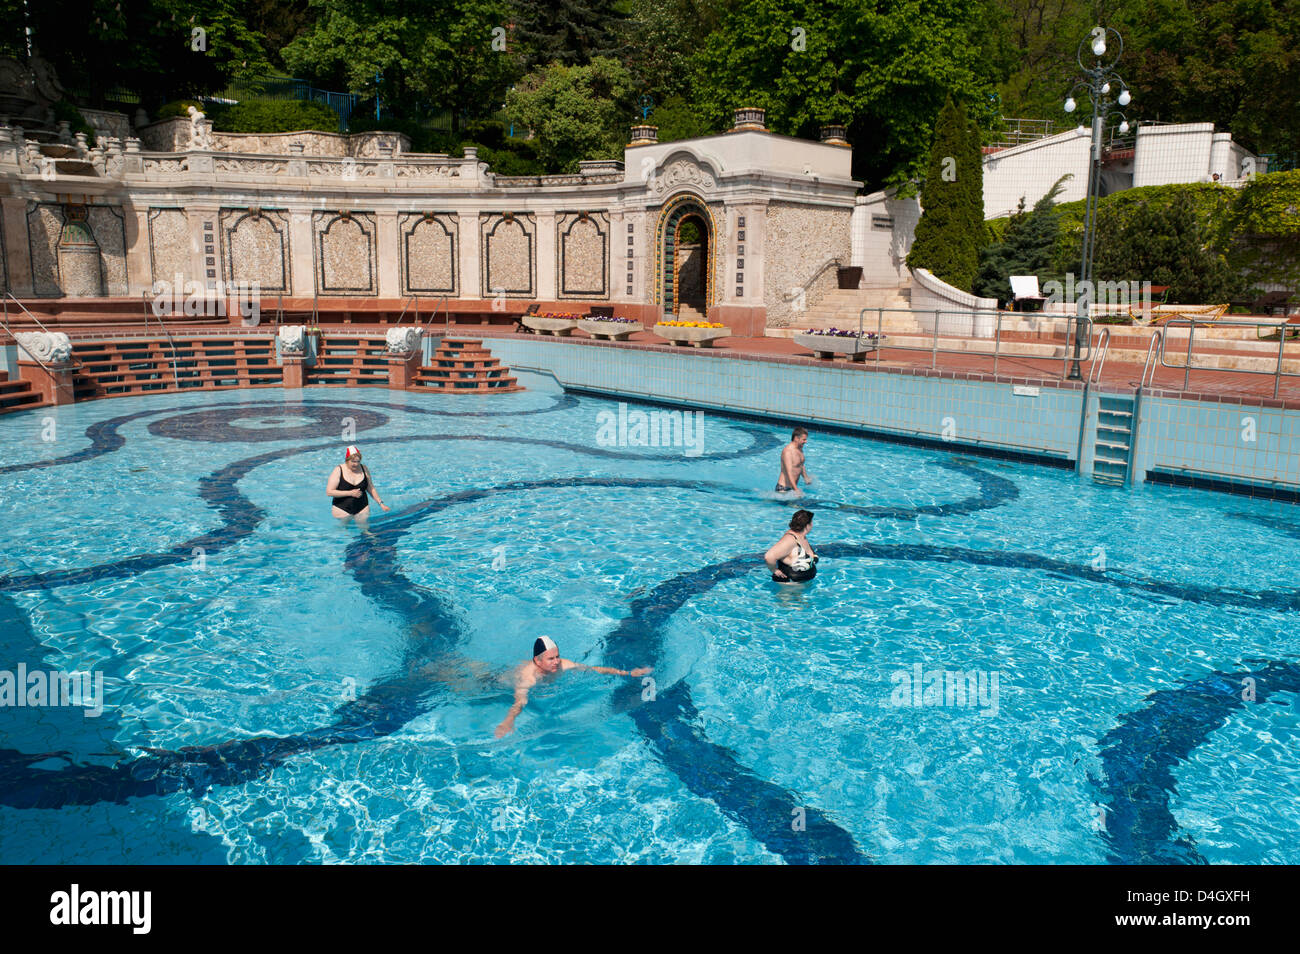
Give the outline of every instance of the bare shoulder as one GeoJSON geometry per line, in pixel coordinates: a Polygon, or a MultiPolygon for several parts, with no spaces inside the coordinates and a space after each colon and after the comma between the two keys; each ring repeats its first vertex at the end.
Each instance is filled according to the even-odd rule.
{"type": "Polygon", "coordinates": [[[576,669],[587,668],[584,666],[574,661],[562,658],[560,660],[560,667],[561,671],[566,671],[572,669],[576,669]]]}

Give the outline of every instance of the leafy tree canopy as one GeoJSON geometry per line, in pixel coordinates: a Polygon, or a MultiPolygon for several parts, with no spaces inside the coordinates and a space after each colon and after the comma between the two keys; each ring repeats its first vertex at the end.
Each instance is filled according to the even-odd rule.
{"type": "Polygon", "coordinates": [[[618,61],[598,56],[585,66],[566,66],[556,63],[523,78],[507,97],[507,111],[514,121],[535,131],[537,155],[547,168],[574,172],[580,159],[621,158],[633,93],[631,75],[618,61]]]}

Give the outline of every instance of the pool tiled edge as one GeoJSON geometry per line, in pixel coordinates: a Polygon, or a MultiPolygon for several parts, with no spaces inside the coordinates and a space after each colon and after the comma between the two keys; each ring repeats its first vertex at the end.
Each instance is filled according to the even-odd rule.
{"type": "MultiPolygon", "coordinates": [[[[734,351],[687,351],[669,346],[627,345],[510,335],[490,338],[490,349],[512,368],[549,373],[566,388],[633,400],[698,407],[769,420],[798,421],[862,433],[884,440],[1070,467],[1090,475],[1098,396],[1133,391],[1085,390],[1082,383],[951,370],[832,365],[811,358],[747,354],[734,351]]],[[[1217,397],[1156,390],[1143,393],[1133,454],[1132,483],[1142,483],[1150,471],[1154,479],[1284,499],[1300,494],[1300,410],[1281,401],[1249,397],[1217,397]],[[1188,480],[1169,480],[1185,473],[1188,480]]]]}

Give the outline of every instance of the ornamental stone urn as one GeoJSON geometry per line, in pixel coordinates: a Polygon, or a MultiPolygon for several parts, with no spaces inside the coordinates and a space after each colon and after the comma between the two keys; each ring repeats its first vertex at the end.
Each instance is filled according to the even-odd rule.
{"type": "Polygon", "coordinates": [[[553,318],[534,315],[527,315],[522,318],[522,323],[540,334],[544,334],[560,336],[569,336],[578,323],[576,320],[567,318],[553,318]]]}
{"type": "Polygon", "coordinates": [[[732,336],[731,329],[726,327],[718,328],[711,328],[676,326],[671,326],[658,322],[651,331],[656,335],[671,341],[676,345],[683,346],[690,345],[697,348],[712,347],[714,340],[732,336]]]}
{"type": "Polygon", "coordinates": [[[819,357],[825,360],[833,360],[836,355],[843,356],[853,361],[863,362],[867,354],[876,351],[885,338],[881,336],[872,337],[851,335],[847,336],[808,334],[799,334],[794,337],[795,344],[817,353],[819,357]]]}
{"type": "Polygon", "coordinates": [[[604,321],[588,319],[581,319],[576,323],[579,328],[594,338],[621,341],[626,340],[634,333],[644,331],[644,326],[637,322],[609,321],[604,321]]]}

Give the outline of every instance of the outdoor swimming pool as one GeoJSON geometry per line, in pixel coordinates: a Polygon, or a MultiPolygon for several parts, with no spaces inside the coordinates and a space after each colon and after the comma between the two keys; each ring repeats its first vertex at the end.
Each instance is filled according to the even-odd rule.
{"type": "Polygon", "coordinates": [[[11,863],[600,861],[604,862],[1299,862],[1300,584],[1296,506],[1179,489],[1109,490],[1061,471],[817,432],[807,447],[820,575],[806,587],[774,586],[758,555],[779,538],[793,507],[769,498],[788,427],[706,415],[700,448],[611,446],[597,432],[616,402],[565,394],[531,374],[524,394],[476,398],[348,390],[127,397],[0,419],[5,494],[0,502],[0,667],[103,673],[105,711],[95,719],[74,708],[0,708],[0,858],[11,863]],[[654,665],[653,683],[577,672],[535,692],[512,737],[492,738],[512,699],[499,677],[546,633],[569,659],[624,668],[654,665]],[[322,487],[347,442],[357,442],[391,512],[373,515],[370,535],[334,525],[322,487]],[[961,673],[976,692],[926,692],[943,673],[961,673]]]}

